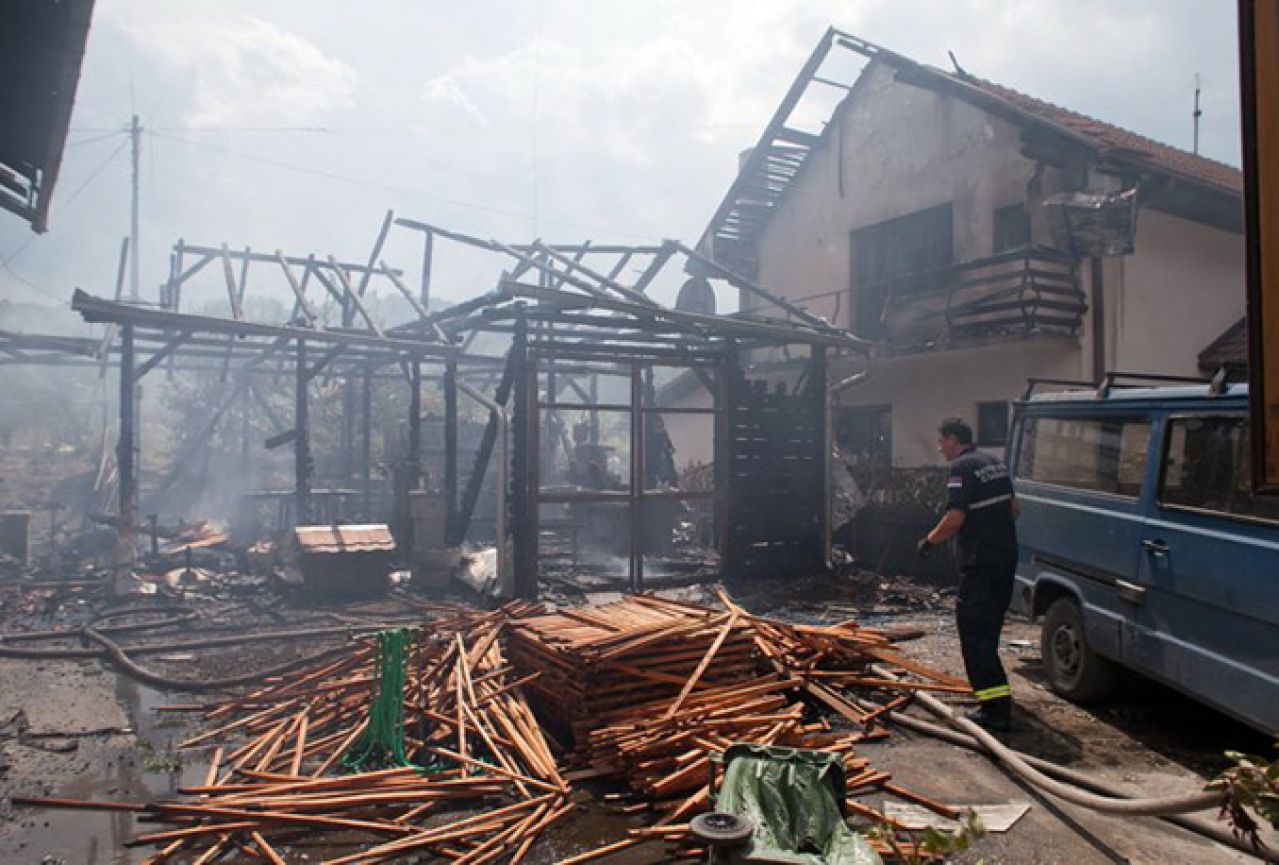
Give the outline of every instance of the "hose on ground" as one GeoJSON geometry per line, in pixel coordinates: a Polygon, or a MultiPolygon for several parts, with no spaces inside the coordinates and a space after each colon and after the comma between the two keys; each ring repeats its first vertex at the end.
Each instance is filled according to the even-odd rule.
{"type": "MultiPolygon", "coordinates": [[[[197,612],[185,606],[166,605],[143,608],[136,607],[125,610],[111,611],[102,615],[114,617],[120,615],[138,613],[173,612],[178,615],[156,621],[101,627],[100,632],[115,634],[157,629],[190,621],[200,617],[197,612]]],[[[37,641],[80,636],[80,628],[59,629],[0,634],[0,644],[37,641]]]]}
{"type": "Polygon", "coordinates": [[[142,682],[165,690],[195,692],[217,690],[253,683],[331,658],[348,650],[345,646],[333,648],[248,674],[220,679],[206,679],[195,681],[180,680],[160,675],[141,666],[131,659],[125,650],[112,640],[94,628],[92,623],[84,626],[82,632],[85,637],[101,645],[118,668],[130,676],[142,682]]]}
{"type": "MultiPolygon", "coordinates": [[[[1275,861],[1271,852],[1264,848],[1259,850],[1218,824],[1200,817],[1184,814],[1170,814],[1157,817],[1221,844],[1269,862],[1275,861]]],[[[885,719],[902,727],[980,753],[988,753],[980,741],[965,733],[898,711],[891,711],[881,714],[885,719]]],[[[1123,792],[1088,775],[1056,764],[1044,759],[1018,751],[1018,755],[1030,765],[1046,774],[1092,792],[1115,798],[1126,798],[1123,792]]],[[[854,701],[862,708],[872,711],[881,709],[880,704],[859,698],[854,701]]]]}
{"type": "MultiPolygon", "coordinates": [[[[949,707],[933,696],[921,691],[917,693],[917,701],[927,709],[951,725],[979,741],[983,747],[1017,776],[1061,800],[1105,814],[1121,816],[1159,816],[1188,813],[1220,808],[1224,798],[1220,792],[1204,791],[1163,798],[1123,798],[1093,794],[1053,779],[1029,765],[1022,757],[972,721],[956,715],[949,707]]],[[[873,665],[872,670],[878,675],[896,677],[891,671],[879,665],[873,665]]]]}

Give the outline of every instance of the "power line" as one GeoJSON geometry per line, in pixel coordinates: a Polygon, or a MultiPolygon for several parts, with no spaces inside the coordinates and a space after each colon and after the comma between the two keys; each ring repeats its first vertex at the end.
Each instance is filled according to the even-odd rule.
{"type": "Polygon", "coordinates": [[[73,142],[67,144],[65,149],[69,149],[99,142],[112,138],[120,134],[125,134],[128,130],[117,129],[94,137],[73,142]]]}
{"type": "MultiPolygon", "coordinates": [[[[128,142],[127,138],[118,145],[114,151],[75,188],[60,204],[57,213],[64,213],[79,196],[114,160],[128,142]]],[[[20,244],[8,253],[0,263],[14,275],[19,275],[9,267],[9,264],[21,254],[39,235],[32,233],[20,244]]]]}
{"type": "Polygon", "coordinates": [[[358,178],[290,163],[275,159],[243,153],[223,147],[199,142],[176,136],[153,132],[154,137],[178,142],[251,162],[255,162],[299,173],[366,187],[419,196],[446,204],[479,211],[518,218],[533,222],[545,222],[594,233],[607,234],[622,238],[637,240],[651,239],[619,231],[603,229],[565,220],[539,216],[535,214],[449,198],[422,190],[358,178]]]}
{"type": "Polygon", "coordinates": [[[10,267],[7,261],[0,261],[0,266],[20,282],[31,289],[58,303],[62,303],[64,299],[56,296],[50,291],[42,287],[16,271],[10,267]]]}

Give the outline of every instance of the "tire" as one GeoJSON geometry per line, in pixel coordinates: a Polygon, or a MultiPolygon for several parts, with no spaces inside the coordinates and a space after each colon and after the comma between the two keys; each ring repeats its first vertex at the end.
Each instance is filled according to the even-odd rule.
{"type": "Polygon", "coordinates": [[[1081,610],[1077,602],[1071,598],[1058,598],[1049,606],[1042,625],[1041,642],[1041,654],[1048,682],[1053,691],[1072,702],[1084,704],[1100,701],[1113,692],[1118,672],[1114,662],[1095,653],[1088,644],[1081,610]]]}
{"type": "Polygon", "coordinates": [[[747,818],[721,812],[707,812],[698,815],[690,821],[690,832],[696,838],[708,844],[719,846],[737,846],[743,844],[750,839],[753,833],[753,823],[747,818]]]}

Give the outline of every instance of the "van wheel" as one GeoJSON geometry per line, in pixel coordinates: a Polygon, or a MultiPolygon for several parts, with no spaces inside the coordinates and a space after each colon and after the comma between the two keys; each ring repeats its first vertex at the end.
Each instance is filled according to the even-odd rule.
{"type": "Polygon", "coordinates": [[[1071,701],[1083,704],[1100,700],[1112,692],[1118,672],[1113,662],[1095,653],[1087,643],[1082,615],[1079,605],[1071,598],[1059,598],[1049,606],[1043,622],[1041,638],[1041,653],[1048,681],[1053,691],[1071,701]]]}

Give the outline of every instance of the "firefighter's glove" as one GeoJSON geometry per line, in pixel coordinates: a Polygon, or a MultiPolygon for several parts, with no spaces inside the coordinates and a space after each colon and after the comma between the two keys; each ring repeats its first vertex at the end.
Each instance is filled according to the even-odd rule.
{"type": "Polygon", "coordinates": [[[935,545],[926,537],[919,540],[917,544],[917,555],[921,558],[927,558],[931,553],[935,545]]]}

